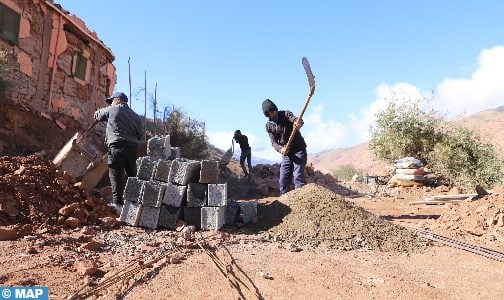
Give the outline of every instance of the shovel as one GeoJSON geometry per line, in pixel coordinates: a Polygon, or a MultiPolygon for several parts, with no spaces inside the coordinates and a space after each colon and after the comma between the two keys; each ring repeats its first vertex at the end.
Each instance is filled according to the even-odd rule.
{"type": "MultiPolygon", "coordinates": [[[[314,94],[315,90],[315,78],[313,74],[309,63],[307,58],[303,56],[302,61],[302,63],[307,76],[310,88],[310,90],[306,100],[301,111],[301,112],[298,117],[298,120],[301,120],[305,112],[313,94],[314,94]]],[[[290,149],[292,141],[295,135],[298,131],[297,126],[297,121],[296,121],[288,141],[285,147],[284,154],[284,155],[288,153],[290,149]]]]}

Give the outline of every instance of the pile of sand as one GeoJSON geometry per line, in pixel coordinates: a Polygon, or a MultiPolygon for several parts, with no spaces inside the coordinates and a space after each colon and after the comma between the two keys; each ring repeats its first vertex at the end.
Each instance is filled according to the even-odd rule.
{"type": "Polygon", "coordinates": [[[270,204],[259,208],[257,227],[261,230],[267,230],[275,237],[281,240],[302,245],[319,246],[344,250],[361,249],[377,249],[385,251],[401,251],[412,252],[425,247],[425,241],[418,237],[410,230],[404,227],[390,223],[363,209],[354,205],[328,189],[315,184],[309,184],[301,188],[287,193],[270,204]]]}

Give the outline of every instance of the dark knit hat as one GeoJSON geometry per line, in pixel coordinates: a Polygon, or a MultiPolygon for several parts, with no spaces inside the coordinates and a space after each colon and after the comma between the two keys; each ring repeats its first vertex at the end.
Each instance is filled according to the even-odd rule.
{"type": "Polygon", "coordinates": [[[237,137],[241,135],[241,131],[240,130],[236,130],[234,133],[234,137],[237,137]]]}
{"type": "Polygon", "coordinates": [[[278,111],[278,109],[276,105],[269,99],[267,99],[263,101],[262,105],[262,109],[265,116],[268,117],[268,112],[273,111],[278,111]]]}

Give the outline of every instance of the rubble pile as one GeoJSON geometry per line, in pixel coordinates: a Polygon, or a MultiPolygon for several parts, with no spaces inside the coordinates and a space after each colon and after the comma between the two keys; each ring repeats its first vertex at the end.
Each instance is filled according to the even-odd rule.
{"type": "Polygon", "coordinates": [[[448,210],[433,224],[432,229],[438,232],[444,232],[449,235],[475,241],[491,241],[504,246],[504,196],[504,188],[500,187],[493,189],[493,193],[474,200],[467,200],[456,204],[450,205],[448,210]]]}
{"type": "MultiPolygon", "coordinates": [[[[275,164],[271,165],[267,164],[256,164],[252,170],[252,174],[254,183],[257,187],[257,194],[264,196],[279,196],[279,180],[280,164],[275,164]]],[[[315,183],[332,191],[337,194],[346,196],[356,194],[356,192],[346,187],[338,182],[337,178],[336,178],[330,174],[326,174],[314,169],[313,164],[308,164],[305,168],[305,177],[307,184],[311,183],[315,183]]],[[[290,189],[294,188],[292,185],[290,189]]]]}
{"type": "Polygon", "coordinates": [[[344,199],[331,191],[316,184],[308,184],[302,188],[291,191],[282,196],[270,204],[260,208],[257,225],[260,230],[269,229],[269,233],[273,238],[302,245],[328,247],[342,250],[363,249],[377,249],[385,251],[404,251],[408,252],[415,251],[424,247],[425,243],[411,231],[403,227],[390,223],[344,199]]]}
{"type": "Polygon", "coordinates": [[[107,221],[106,217],[115,218],[113,213],[103,200],[92,195],[88,192],[79,189],[79,184],[68,173],[60,171],[51,163],[32,155],[25,157],[18,157],[0,156],[0,226],[15,225],[17,237],[35,232],[54,232],[59,231],[63,228],[73,228],[85,225],[92,225],[107,221]]]}

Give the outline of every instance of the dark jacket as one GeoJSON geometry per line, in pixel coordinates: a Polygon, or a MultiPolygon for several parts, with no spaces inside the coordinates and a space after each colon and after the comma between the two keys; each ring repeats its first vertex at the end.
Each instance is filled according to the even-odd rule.
{"type": "Polygon", "coordinates": [[[240,136],[235,136],[234,138],[237,143],[240,144],[240,147],[242,151],[250,149],[250,147],[248,141],[248,137],[245,135],[238,135],[240,136]]]}
{"type": "MultiPolygon", "coordinates": [[[[278,116],[276,120],[271,120],[267,122],[266,126],[266,130],[269,134],[272,145],[277,152],[281,153],[281,149],[287,144],[290,136],[293,129],[293,123],[297,118],[289,111],[278,111],[278,116]]],[[[292,154],[302,150],[306,150],[306,144],[304,139],[299,131],[297,131],[291,143],[291,146],[288,153],[286,155],[292,154]]]]}
{"type": "Polygon", "coordinates": [[[119,104],[110,106],[97,110],[94,115],[94,118],[99,121],[107,121],[105,143],[106,141],[107,146],[123,142],[138,145],[143,137],[142,133],[143,131],[141,119],[127,104],[119,104]]]}

